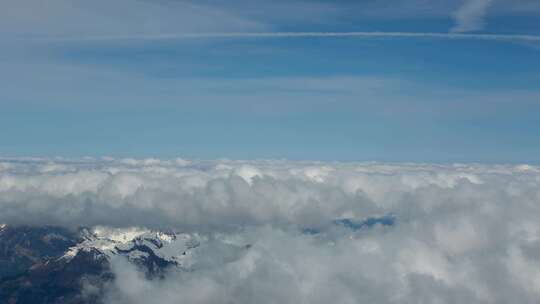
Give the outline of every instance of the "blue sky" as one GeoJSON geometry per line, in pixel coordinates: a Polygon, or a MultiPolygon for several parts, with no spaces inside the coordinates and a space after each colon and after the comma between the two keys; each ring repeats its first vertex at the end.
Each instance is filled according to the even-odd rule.
{"type": "Polygon", "coordinates": [[[117,1],[68,1],[6,0],[0,11],[0,81],[4,84],[0,94],[0,156],[103,156],[217,158],[265,158],[450,162],[517,162],[540,163],[540,37],[540,3],[536,1],[473,0],[463,1],[259,1],[175,1],[171,0],[117,1]],[[181,36],[215,33],[243,33],[370,32],[384,32],[449,34],[441,38],[388,36],[364,37],[204,37],[186,39],[181,36]],[[527,35],[533,39],[480,39],[484,35],[527,35]],[[451,39],[451,35],[481,35],[470,39],[451,39]]]}

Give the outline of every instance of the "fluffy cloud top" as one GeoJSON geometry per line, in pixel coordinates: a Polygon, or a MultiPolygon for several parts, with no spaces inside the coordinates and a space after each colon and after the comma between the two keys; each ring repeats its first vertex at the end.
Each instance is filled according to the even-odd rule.
{"type": "Polygon", "coordinates": [[[371,217],[395,214],[403,221],[414,221],[423,216],[477,209],[484,211],[479,216],[490,210],[511,209],[525,210],[529,206],[533,206],[538,197],[539,169],[528,165],[514,166],[452,165],[356,163],[320,163],[273,161],[201,161],[145,159],[106,159],[101,160],[5,160],[0,163],[0,222],[12,224],[54,224],[66,226],[94,225],[124,226],[169,227],[203,229],[219,229],[243,226],[274,225],[284,227],[323,227],[336,219],[347,218],[365,219],[371,217]]]}
{"type": "Polygon", "coordinates": [[[414,220],[418,216],[440,209],[457,208],[472,201],[493,208],[505,202],[504,198],[513,195],[512,191],[535,191],[537,168],[528,166],[451,166],[363,163],[306,163],[279,161],[200,161],[145,159],[95,160],[87,159],[78,161],[60,160],[14,160],[0,163],[0,222],[12,224],[53,224],[67,226],[94,225],[125,226],[138,225],[150,227],[175,227],[187,229],[221,229],[242,226],[276,225],[283,227],[323,227],[336,219],[347,218],[361,219],[396,213],[402,220],[414,220]],[[509,181],[515,183],[517,179],[525,179],[530,182],[507,190],[509,181]]]}
{"type": "Polygon", "coordinates": [[[175,303],[180,299],[187,303],[365,303],[535,303],[540,299],[540,171],[538,167],[527,165],[455,165],[257,161],[115,160],[109,158],[105,160],[5,160],[0,163],[0,222],[11,224],[53,224],[71,226],[84,225],[167,227],[211,235],[219,234],[220,244],[250,244],[250,249],[232,253],[225,245],[211,245],[199,255],[201,267],[197,271],[169,273],[164,280],[149,281],[134,268],[120,260],[112,263],[118,279],[107,295],[109,303],[147,303],[159,299],[161,303],[175,303]],[[357,229],[335,226],[338,219],[364,220],[391,214],[396,219],[392,226],[377,224],[357,229]],[[318,233],[305,233],[306,229],[312,229],[318,233]]]}

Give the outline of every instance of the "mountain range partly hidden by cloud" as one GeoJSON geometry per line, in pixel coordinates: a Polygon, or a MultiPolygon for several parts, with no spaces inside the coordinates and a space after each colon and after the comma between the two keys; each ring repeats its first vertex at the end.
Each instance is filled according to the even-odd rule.
{"type": "MultiPolygon", "coordinates": [[[[0,164],[0,222],[12,226],[58,226],[70,229],[81,227],[99,227],[113,231],[166,230],[182,231],[192,239],[207,240],[188,270],[170,270],[158,279],[148,277],[135,266],[116,256],[109,261],[115,278],[103,296],[105,303],[331,303],[532,303],[540,301],[540,168],[528,165],[463,165],[360,163],[332,163],[279,161],[193,161],[183,160],[89,158],[80,160],[52,159],[1,159],[0,164]]],[[[90,294],[96,289],[87,283],[83,291],[90,294]]]]}

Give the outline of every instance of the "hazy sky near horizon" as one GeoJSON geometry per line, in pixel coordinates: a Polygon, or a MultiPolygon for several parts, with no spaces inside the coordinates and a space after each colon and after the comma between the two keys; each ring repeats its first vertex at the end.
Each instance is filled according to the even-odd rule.
{"type": "Polygon", "coordinates": [[[456,40],[453,35],[474,34],[540,36],[540,1],[470,0],[321,1],[263,0],[201,1],[151,0],[131,1],[5,0],[0,5],[0,156],[103,156],[218,158],[278,158],[301,159],[459,162],[540,162],[540,41],[532,39],[484,39],[480,37],[456,40]],[[405,35],[363,37],[301,36],[207,37],[212,33],[242,33],[375,32],[448,33],[448,37],[412,37],[405,35]]]}

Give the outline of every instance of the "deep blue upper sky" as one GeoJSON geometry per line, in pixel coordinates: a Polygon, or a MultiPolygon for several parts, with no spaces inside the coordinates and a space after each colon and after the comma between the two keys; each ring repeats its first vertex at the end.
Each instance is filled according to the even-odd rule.
{"type": "Polygon", "coordinates": [[[517,162],[540,163],[540,41],[391,37],[254,37],[181,39],[151,39],[163,34],[323,32],[381,31],[388,32],[540,35],[540,2],[534,0],[512,1],[498,0],[438,1],[404,0],[382,1],[274,1],[248,0],[190,2],[169,0],[69,1],[8,0],[0,3],[0,131],[0,156],[103,156],[218,158],[266,158],[450,162],[517,162]]]}

